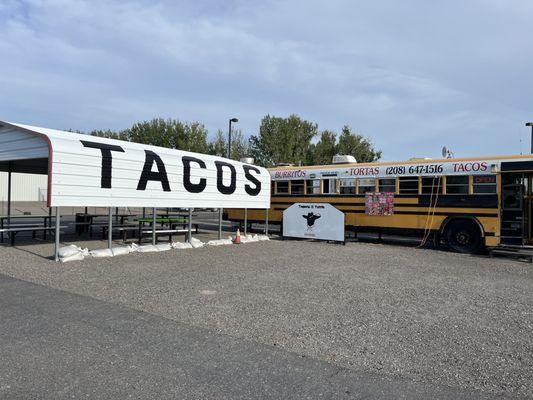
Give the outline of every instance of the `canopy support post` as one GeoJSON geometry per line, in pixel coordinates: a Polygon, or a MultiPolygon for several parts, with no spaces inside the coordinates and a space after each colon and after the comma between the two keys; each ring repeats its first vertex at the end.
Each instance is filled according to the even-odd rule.
{"type": "Polygon", "coordinates": [[[111,251],[112,249],[112,239],[113,219],[113,214],[112,207],[109,207],[108,210],[108,247],[111,251]]]}
{"type": "Polygon", "coordinates": [[[156,208],[153,208],[152,211],[152,245],[156,245],[156,219],[157,215],[156,212],[156,208]]]}
{"type": "Polygon", "coordinates": [[[60,236],[60,211],[59,207],[55,207],[55,252],[54,257],[55,261],[59,261],[59,256],[60,236]]]}
{"type": "Polygon", "coordinates": [[[188,226],[188,242],[191,243],[192,241],[192,208],[189,208],[188,226]]]}
{"type": "Polygon", "coordinates": [[[219,218],[218,235],[218,236],[219,241],[222,237],[222,221],[223,209],[221,208],[219,208],[219,218]]]}
{"type": "Polygon", "coordinates": [[[245,208],[244,211],[244,234],[246,237],[247,233],[248,217],[247,208],[245,208]]]}
{"type": "Polygon", "coordinates": [[[268,236],[269,232],[269,210],[267,207],[266,211],[265,222],[265,235],[268,236]]]}
{"type": "Polygon", "coordinates": [[[8,191],[7,196],[8,194],[7,205],[7,215],[8,217],[7,222],[8,228],[10,227],[11,223],[11,202],[12,182],[12,174],[11,170],[12,168],[12,164],[10,161],[8,164],[8,191]]]}

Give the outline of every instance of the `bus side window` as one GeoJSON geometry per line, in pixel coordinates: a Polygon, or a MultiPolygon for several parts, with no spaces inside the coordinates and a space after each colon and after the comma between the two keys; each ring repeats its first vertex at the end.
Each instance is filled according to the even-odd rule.
{"type": "Polygon", "coordinates": [[[375,192],[375,179],[371,178],[361,178],[357,180],[358,184],[358,193],[360,194],[364,194],[368,192],[375,192]]]}
{"type": "Polygon", "coordinates": [[[304,180],[293,180],[291,183],[291,194],[294,195],[300,195],[304,194],[304,180]]]}
{"type": "Polygon", "coordinates": [[[307,194],[320,194],[320,180],[316,179],[312,179],[314,180],[307,180],[306,182],[306,186],[307,194]]]}
{"type": "Polygon", "coordinates": [[[410,177],[399,177],[399,194],[418,194],[418,184],[419,180],[417,176],[412,176],[410,177]]]}
{"type": "Polygon", "coordinates": [[[340,182],[340,194],[355,194],[355,178],[343,178],[339,180],[340,182]]]}
{"type": "Polygon", "coordinates": [[[493,194],[497,192],[496,185],[496,175],[473,175],[473,194],[493,194]]]}
{"type": "Polygon", "coordinates": [[[276,189],[276,194],[288,194],[289,192],[289,181],[277,181],[276,189]]]}
{"type": "Polygon", "coordinates": [[[327,178],[323,179],[323,188],[322,193],[325,194],[337,194],[337,179],[335,178],[327,178]]]}
{"type": "Polygon", "coordinates": [[[396,191],[396,179],[394,178],[381,178],[383,179],[379,179],[379,192],[382,193],[395,193],[396,191]]]}
{"type": "Polygon", "coordinates": [[[440,177],[422,177],[422,182],[421,193],[424,194],[433,194],[442,193],[442,178],[440,177]]]}
{"type": "Polygon", "coordinates": [[[446,176],[446,194],[469,194],[469,176],[446,176]]]}

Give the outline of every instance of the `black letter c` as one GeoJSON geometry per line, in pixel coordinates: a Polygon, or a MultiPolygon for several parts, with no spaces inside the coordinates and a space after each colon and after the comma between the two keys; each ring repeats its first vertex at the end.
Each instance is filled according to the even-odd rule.
{"type": "Polygon", "coordinates": [[[205,162],[200,159],[194,157],[184,156],[183,155],[182,159],[184,170],[183,184],[186,190],[191,193],[199,193],[203,191],[206,187],[207,182],[205,178],[201,178],[199,183],[195,184],[191,182],[191,162],[197,163],[202,169],[206,168],[205,162]]]}

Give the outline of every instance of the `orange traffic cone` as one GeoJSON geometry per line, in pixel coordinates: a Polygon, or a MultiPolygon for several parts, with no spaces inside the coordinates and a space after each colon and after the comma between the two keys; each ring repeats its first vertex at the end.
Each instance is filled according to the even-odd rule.
{"type": "Polygon", "coordinates": [[[241,244],[241,240],[240,229],[238,229],[234,240],[234,244],[241,244]]]}

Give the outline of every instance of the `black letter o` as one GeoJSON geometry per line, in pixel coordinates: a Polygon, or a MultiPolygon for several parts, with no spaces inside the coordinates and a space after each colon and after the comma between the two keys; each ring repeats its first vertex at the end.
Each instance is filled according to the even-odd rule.
{"type": "Polygon", "coordinates": [[[225,162],[219,161],[214,161],[217,169],[217,188],[220,193],[228,195],[234,193],[236,188],[236,171],[235,167],[231,164],[225,162]],[[223,167],[229,168],[231,173],[231,180],[229,186],[224,186],[223,181],[223,167]]]}

